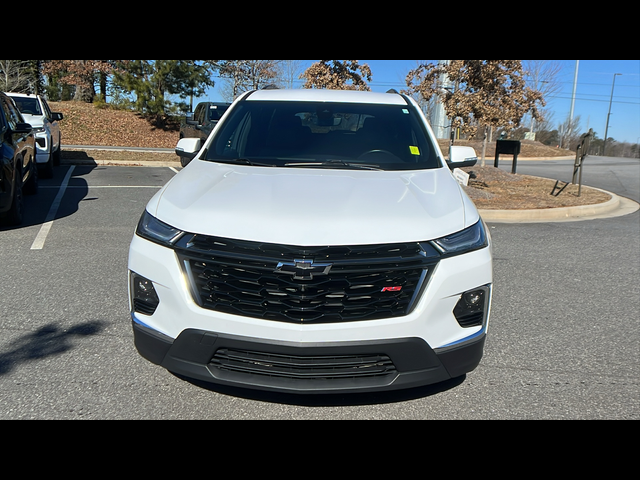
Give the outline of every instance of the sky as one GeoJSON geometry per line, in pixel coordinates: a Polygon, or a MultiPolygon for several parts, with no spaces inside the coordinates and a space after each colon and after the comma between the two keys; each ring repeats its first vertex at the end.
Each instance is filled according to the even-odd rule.
{"type": "MultiPolygon", "coordinates": [[[[553,113],[552,121],[555,128],[567,119],[570,113],[576,67],[577,63],[578,73],[574,109],[574,118],[580,117],[580,131],[585,132],[591,127],[600,139],[604,137],[611,98],[611,113],[609,117],[608,136],[619,142],[640,143],[640,60],[552,60],[559,64],[561,68],[558,78],[562,88],[553,98],[547,98],[547,106],[553,113]],[[614,86],[614,73],[623,74],[615,76],[614,86]]],[[[372,72],[372,81],[368,84],[373,91],[383,92],[391,88],[398,90],[406,87],[404,80],[408,72],[418,64],[418,60],[359,60],[359,64],[368,64],[372,72]]],[[[208,92],[206,96],[196,101],[223,101],[216,86],[208,92]]],[[[303,60],[303,70],[318,60],[303,60]]],[[[423,62],[437,62],[437,60],[427,60],[423,62]]]]}

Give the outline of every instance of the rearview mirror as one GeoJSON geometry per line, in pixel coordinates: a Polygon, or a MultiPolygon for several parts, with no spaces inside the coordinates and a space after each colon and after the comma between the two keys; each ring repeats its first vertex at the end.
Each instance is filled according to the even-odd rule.
{"type": "Polygon", "coordinates": [[[474,148],[465,146],[450,146],[449,155],[449,160],[448,165],[450,169],[468,167],[474,166],[477,162],[477,155],[474,148]]]}

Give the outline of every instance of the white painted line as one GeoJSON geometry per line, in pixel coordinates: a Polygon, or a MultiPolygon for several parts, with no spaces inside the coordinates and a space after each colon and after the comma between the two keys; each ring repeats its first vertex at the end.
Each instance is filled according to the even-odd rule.
{"type": "Polygon", "coordinates": [[[171,170],[177,174],[178,172],[179,174],[179,171],[173,167],[169,167],[170,169],[171,170]]]}
{"type": "Polygon", "coordinates": [[[69,180],[75,167],[72,165],[69,169],[51,206],[47,216],[45,222],[42,226],[31,247],[31,250],[38,250],[42,249],[48,234],[51,228],[61,202],[68,185],[69,180]]]}

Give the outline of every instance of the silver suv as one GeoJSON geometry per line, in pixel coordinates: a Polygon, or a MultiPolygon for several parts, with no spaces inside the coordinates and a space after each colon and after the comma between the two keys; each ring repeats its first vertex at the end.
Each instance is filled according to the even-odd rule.
{"type": "Polygon", "coordinates": [[[16,93],[7,93],[14,101],[27,123],[31,124],[36,138],[36,162],[43,178],[51,178],[53,175],[53,167],[60,164],[61,150],[61,136],[60,127],[58,122],[63,119],[63,114],[58,112],[52,112],[45,99],[39,95],[16,93]]]}

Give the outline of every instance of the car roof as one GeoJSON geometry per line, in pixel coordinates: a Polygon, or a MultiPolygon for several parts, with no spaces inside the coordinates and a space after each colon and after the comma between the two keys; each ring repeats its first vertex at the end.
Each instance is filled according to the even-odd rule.
{"type": "Polygon", "coordinates": [[[37,98],[38,97],[34,94],[28,94],[12,92],[5,92],[6,94],[10,96],[25,97],[37,98]]]}
{"type": "Polygon", "coordinates": [[[403,97],[396,93],[382,93],[366,91],[344,90],[314,89],[270,89],[254,91],[245,99],[248,101],[309,101],[355,103],[389,104],[396,105],[408,105],[403,97]]]}

